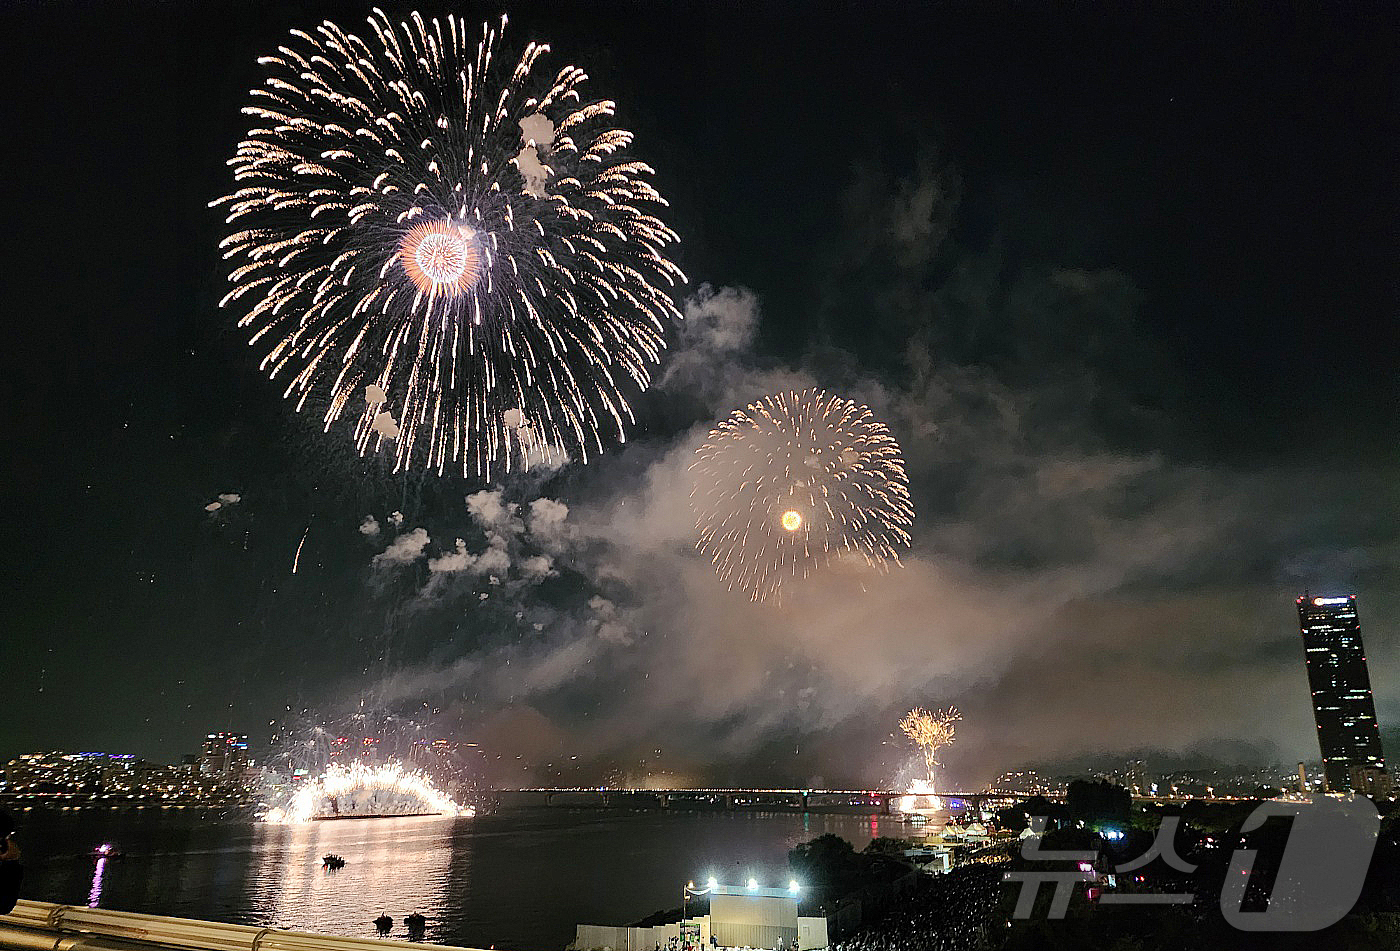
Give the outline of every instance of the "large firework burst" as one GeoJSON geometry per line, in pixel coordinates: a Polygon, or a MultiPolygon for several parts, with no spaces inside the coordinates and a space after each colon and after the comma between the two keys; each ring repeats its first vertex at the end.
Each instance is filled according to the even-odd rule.
{"type": "Polygon", "coordinates": [[[909,545],[908,529],[914,514],[900,449],[888,429],[863,406],[816,389],[771,395],[731,414],[710,433],[691,468],[695,478],[692,500],[696,511],[699,549],[709,556],[723,579],[755,600],[780,600],[780,587],[844,555],[853,555],[880,569],[899,561],[897,549],[909,545]]]}
{"type": "Polygon", "coordinates": [[[647,180],[653,169],[623,155],[633,135],[610,125],[614,103],[582,99],[583,70],[566,65],[550,80],[536,77],[534,66],[549,47],[531,42],[512,65],[498,50],[505,19],[469,42],[467,23],[454,16],[426,21],[416,13],[397,25],[376,9],[366,41],[327,21],[259,60],[270,73],[244,112],[256,121],[231,161],[238,190],[223,199],[231,232],[220,245],[235,265],[225,303],[248,304],[240,322],[267,353],[261,365],[272,377],[287,379],[285,395],[323,414],[327,428],[349,411],[360,453],[391,444],[397,468],[416,462],[488,478],[532,455],[587,457],[613,438],[624,439],[631,395],[647,387],[663,346],[665,324],[679,316],[667,290],[685,278],[665,254],[677,236],[647,208],[666,204],[647,180]]]}

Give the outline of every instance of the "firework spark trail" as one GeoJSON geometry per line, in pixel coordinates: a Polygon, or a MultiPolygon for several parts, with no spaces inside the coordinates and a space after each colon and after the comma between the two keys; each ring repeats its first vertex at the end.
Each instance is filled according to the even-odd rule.
{"type": "Polygon", "coordinates": [[[327,429],[347,411],[360,414],[353,433],[361,454],[392,444],[396,470],[415,463],[487,478],[527,464],[521,457],[544,452],[550,464],[599,452],[633,420],[627,399],[649,385],[670,322],[680,318],[669,291],[686,278],[665,255],[678,236],[650,210],[667,204],[648,181],[653,169],[624,155],[633,135],[610,126],[614,103],[582,99],[583,70],[566,65],[549,80],[536,77],[535,66],[548,47],[530,42],[512,68],[499,47],[505,24],[483,26],[477,43],[460,17],[424,20],[417,12],[397,25],[376,8],[365,40],[327,21],[258,60],[270,73],[244,111],[256,123],[231,159],[237,190],[212,204],[225,206],[230,234],[220,243],[233,268],[224,305],[237,305],[270,377],[287,380],[284,396],[321,411],[327,429]]]}
{"type": "Polygon", "coordinates": [[[298,569],[300,556],[306,539],[309,534],[309,524],[297,547],[294,558],[294,563],[292,569],[292,574],[296,574],[298,569]]]}
{"type": "Polygon", "coordinates": [[[907,547],[914,512],[900,449],[885,425],[876,420],[865,406],[814,389],[769,396],[731,414],[710,433],[691,467],[695,479],[691,500],[697,516],[698,549],[710,557],[721,578],[756,601],[780,600],[783,583],[801,578],[844,555],[855,555],[880,571],[899,563],[898,548],[907,547]]]}
{"type": "Polygon", "coordinates": [[[936,756],[940,750],[952,744],[955,738],[955,723],[961,720],[961,715],[954,707],[944,711],[931,712],[920,708],[914,708],[900,722],[900,729],[920,750],[924,757],[928,775],[928,781],[931,787],[935,780],[934,773],[937,762],[936,756]]]}

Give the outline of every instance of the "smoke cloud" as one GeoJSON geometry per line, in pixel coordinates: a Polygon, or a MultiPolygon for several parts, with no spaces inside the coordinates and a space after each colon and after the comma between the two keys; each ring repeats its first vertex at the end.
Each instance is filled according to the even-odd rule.
{"type": "Polygon", "coordinates": [[[421,527],[399,535],[394,538],[385,550],[374,557],[374,563],[377,567],[409,564],[423,556],[424,551],[430,540],[427,531],[421,527]]]}
{"type": "MultiPolygon", "coordinates": [[[[661,768],[708,779],[864,785],[889,781],[915,752],[897,733],[898,717],[908,707],[957,705],[964,715],[957,743],[944,753],[949,784],[972,789],[1002,770],[1103,752],[1231,750],[1231,755],[1285,761],[1317,755],[1292,599],[1306,586],[1342,590],[1361,585],[1368,644],[1386,645],[1400,604],[1395,566],[1400,505],[1387,473],[1230,464],[1176,451],[1150,379],[1167,364],[1134,327],[1138,292],[1116,272],[1034,267],[1009,272],[1002,262],[947,247],[959,187],[932,161],[903,182],[860,182],[846,201],[869,242],[844,257],[847,274],[880,268],[882,291],[870,299],[871,343],[894,355],[898,372],[869,369],[860,344],[819,346],[797,367],[766,363],[754,343],[763,308],[747,289],[703,286],[684,304],[685,321],[654,398],[694,421],[671,438],[634,441],[570,477],[566,502],[491,489],[465,500],[480,543],[457,542],[428,561],[431,575],[501,579],[507,637],[462,637],[458,653],[399,670],[379,690],[397,700],[439,694],[470,731],[508,720],[536,724],[513,743],[586,770],[661,768]],[[818,386],[868,404],[903,446],[917,511],[911,554],[887,573],[841,564],[788,591],[782,608],[754,604],[725,589],[695,546],[689,463],[711,424],[738,406],[781,389],[818,386]],[[950,254],[963,256],[934,284],[928,273],[950,254]]],[[[1400,657],[1372,648],[1373,675],[1379,684],[1400,679],[1400,657]]],[[[835,315],[850,303],[834,283],[820,308],[835,315]]],[[[401,535],[378,559],[413,547],[401,535]]],[[[540,767],[539,781],[572,778],[540,767]]]]}

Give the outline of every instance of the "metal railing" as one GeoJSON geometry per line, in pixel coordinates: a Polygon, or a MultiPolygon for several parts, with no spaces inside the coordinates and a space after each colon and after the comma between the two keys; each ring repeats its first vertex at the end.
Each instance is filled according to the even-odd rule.
{"type": "Polygon", "coordinates": [[[383,939],[334,936],[284,930],[21,900],[9,915],[0,916],[0,948],[16,951],[151,951],[156,948],[183,951],[386,951],[429,948],[442,951],[446,946],[383,939]]]}

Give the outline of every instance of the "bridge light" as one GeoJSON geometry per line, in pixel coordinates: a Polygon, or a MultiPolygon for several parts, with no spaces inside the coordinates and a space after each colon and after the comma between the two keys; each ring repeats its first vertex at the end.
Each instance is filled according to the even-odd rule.
{"type": "Polygon", "coordinates": [[[756,890],[758,886],[756,879],[751,877],[748,881],[748,888],[751,890],[756,890]]]}
{"type": "Polygon", "coordinates": [[[789,892],[794,894],[798,893],[800,889],[799,883],[795,879],[790,881],[788,888],[789,892]]]}

